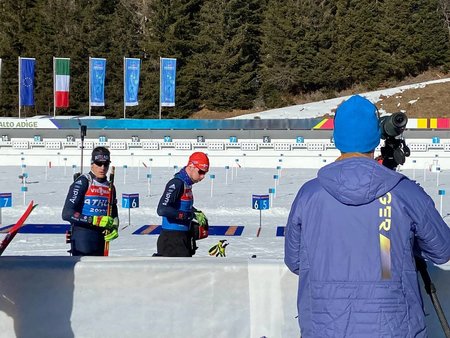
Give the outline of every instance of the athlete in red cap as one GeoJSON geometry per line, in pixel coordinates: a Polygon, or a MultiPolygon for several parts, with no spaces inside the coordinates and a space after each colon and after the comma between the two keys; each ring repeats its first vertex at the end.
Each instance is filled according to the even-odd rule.
{"type": "Polygon", "coordinates": [[[194,208],[193,203],[192,185],[201,181],[209,170],[209,160],[207,155],[202,152],[195,152],[189,157],[188,164],[179,171],[167,184],[158,205],[157,211],[158,215],[162,216],[162,229],[157,242],[157,256],[176,257],[190,257],[195,254],[196,246],[196,239],[206,238],[208,234],[208,222],[203,212],[194,208]]]}
{"type": "Polygon", "coordinates": [[[188,174],[194,182],[195,183],[199,182],[203,179],[205,175],[209,170],[209,159],[205,153],[201,152],[194,152],[189,158],[187,167],[188,174]],[[196,168],[197,170],[193,170],[193,168],[196,168]],[[191,171],[190,173],[188,172],[191,171]]]}

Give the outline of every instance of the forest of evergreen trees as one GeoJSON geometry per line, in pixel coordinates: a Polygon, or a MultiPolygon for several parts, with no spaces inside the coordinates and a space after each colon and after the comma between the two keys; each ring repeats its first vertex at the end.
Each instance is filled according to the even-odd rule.
{"type": "Polygon", "coordinates": [[[92,107],[92,114],[118,118],[123,116],[123,57],[136,57],[142,59],[139,106],[127,108],[127,118],[157,118],[159,106],[159,56],[177,58],[177,76],[176,107],[163,110],[163,118],[186,118],[202,108],[219,111],[229,111],[235,109],[270,108],[292,104],[293,97],[319,91],[330,94],[359,85],[374,89],[387,81],[397,81],[438,66],[446,72],[450,64],[449,0],[126,0],[0,0],[0,56],[2,63],[0,78],[0,116],[18,116],[18,57],[36,57],[35,106],[22,110],[22,116],[53,115],[53,56],[71,58],[70,108],[58,111],[57,115],[88,115],[88,56],[107,58],[106,85],[106,107],[92,107]]]}

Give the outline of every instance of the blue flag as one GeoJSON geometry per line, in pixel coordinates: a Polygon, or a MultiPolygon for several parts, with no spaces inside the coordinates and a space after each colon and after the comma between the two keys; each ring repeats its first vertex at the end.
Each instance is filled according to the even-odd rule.
{"type": "Polygon", "coordinates": [[[134,106],[138,105],[138,91],[139,87],[140,67],[140,63],[141,63],[140,59],[134,58],[125,58],[124,81],[124,94],[125,106],[134,106]]]}
{"type": "Polygon", "coordinates": [[[19,106],[34,106],[34,84],[35,62],[35,58],[23,58],[19,57],[19,83],[20,99],[19,106]]]}
{"type": "Polygon", "coordinates": [[[106,59],[100,58],[90,58],[90,106],[105,106],[104,92],[105,86],[106,64],[106,59]]]}
{"type": "Polygon", "coordinates": [[[176,67],[176,59],[172,58],[160,58],[160,103],[161,107],[165,106],[166,107],[175,107],[175,89],[176,67]]]}

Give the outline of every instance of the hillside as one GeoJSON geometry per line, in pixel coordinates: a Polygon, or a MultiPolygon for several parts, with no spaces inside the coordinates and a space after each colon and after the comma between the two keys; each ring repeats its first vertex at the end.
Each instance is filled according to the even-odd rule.
{"type": "MultiPolygon", "coordinates": [[[[401,110],[405,111],[410,118],[450,117],[450,82],[443,82],[445,83],[430,84],[420,88],[408,89],[396,95],[382,97],[382,100],[377,103],[378,108],[390,113],[396,112],[401,110]]],[[[404,81],[390,84],[378,89],[382,89],[398,87],[406,85],[419,83],[446,78],[450,78],[450,74],[446,74],[438,71],[430,71],[413,78],[409,78],[404,81]]],[[[234,117],[252,113],[261,112],[261,110],[237,110],[229,112],[220,112],[216,111],[202,110],[192,115],[191,119],[221,119],[234,117]]],[[[297,104],[302,104],[320,101],[331,98],[317,94],[308,98],[293,98],[297,104]]],[[[338,97],[367,92],[367,88],[357,88],[344,92],[338,93],[338,97]]]]}
{"type": "Polygon", "coordinates": [[[414,89],[409,89],[400,94],[384,98],[377,106],[382,108],[390,113],[402,110],[406,111],[408,117],[415,118],[446,117],[450,117],[450,82],[428,85],[422,88],[414,89]]]}

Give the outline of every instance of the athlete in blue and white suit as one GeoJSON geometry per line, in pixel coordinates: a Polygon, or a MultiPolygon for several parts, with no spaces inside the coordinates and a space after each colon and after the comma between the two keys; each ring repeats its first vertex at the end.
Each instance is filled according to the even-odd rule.
{"type": "Polygon", "coordinates": [[[400,174],[377,163],[373,158],[373,151],[381,141],[375,105],[360,96],[354,96],[340,106],[335,115],[334,139],[336,146],[343,153],[337,161],[320,169],[318,177],[303,185],[293,203],[285,231],[285,262],[289,269],[299,276],[298,303],[298,315],[302,338],[344,337],[348,338],[413,337],[427,337],[422,299],[419,287],[414,255],[419,255],[437,264],[446,263],[450,258],[450,230],[434,206],[433,201],[417,183],[400,174]]]}
{"type": "Polygon", "coordinates": [[[107,215],[108,201],[111,192],[113,194],[112,203],[111,217],[116,219],[118,225],[118,214],[115,189],[109,190],[109,182],[106,177],[110,163],[109,156],[109,151],[102,147],[94,149],[91,162],[91,171],[87,174],[81,175],[70,186],[62,213],[62,218],[71,223],[71,239],[70,237],[71,249],[70,251],[73,256],[104,256],[105,241],[104,234],[105,228],[93,224],[94,220],[107,215]]]}
{"type": "Polygon", "coordinates": [[[197,211],[193,206],[194,201],[192,191],[192,185],[203,180],[209,168],[209,160],[206,154],[199,152],[191,154],[187,165],[183,168],[167,183],[158,205],[157,211],[158,215],[162,216],[162,229],[157,242],[157,255],[169,257],[190,257],[194,255],[196,248],[195,241],[191,227],[191,222],[194,217],[194,211],[197,211]]]}

